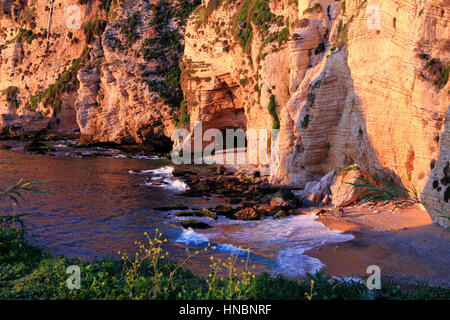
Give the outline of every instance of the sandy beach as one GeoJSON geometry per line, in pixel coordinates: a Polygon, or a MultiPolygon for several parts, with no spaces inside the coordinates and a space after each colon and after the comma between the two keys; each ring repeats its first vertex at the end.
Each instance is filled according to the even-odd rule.
{"type": "Polygon", "coordinates": [[[367,277],[366,270],[369,265],[378,265],[381,269],[382,277],[389,277],[396,281],[403,282],[414,281],[424,281],[432,285],[450,285],[450,230],[433,225],[427,212],[418,207],[403,209],[394,212],[389,208],[378,208],[372,209],[366,206],[345,207],[343,218],[319,218],[318,220],[331,229],[348,232],[354,235],[355,239],[347,242],[335,244],[328,244],[314,249],[307,252],[308,255],[319,259],[326,265],[325,272],[329,275],[346,277],[355,276],[363,279],[367,277]]]}

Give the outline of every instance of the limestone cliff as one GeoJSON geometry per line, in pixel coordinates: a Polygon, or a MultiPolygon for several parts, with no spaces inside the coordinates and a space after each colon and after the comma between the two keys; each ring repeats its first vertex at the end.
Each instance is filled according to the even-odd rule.
{"type": "MultiPolygon", "coordinates": [[[[448,82],[450,46],[449,31],[450,1],[389,0],[353,1],[268,1],[258,0],[226,1],[210,0],[192,14],[186,29],[186,47],[183,60],[185,65],[182,84],[191,118],[191,127],[196,120],[202,120],[204,128],[227,126],[243,128],[279,128],[279,152],[273,164],[277,169],[273,182],[303,187],[310,179],[322,176],[331,171],[356,163],[378,177],[421,190],[430,178],[430,172],[440,152],[437,170],[443,170],[448,154],[443,140],[445,114],[449,106],[449,86],[448,82]],[[276,114],[271,113],[268,107],[272,94],[276,103],[276,114]]],[[[445,187],[429,195],[440,208],[449,211],[448,197],[444,200],[445,187]]]]}
{"type": "Polygon", "coordinates": [[[273,182],[299,187],[330,172],[355,163],[378,177],[422,191],[429,211],[436,222],[447,223],[436,210],[449,212],[448,165],[449,110],[450,0],[205,0],[201,3],[188,0],[94,0],[16,1],[0,1],[0,125],[3,135],[21,135],[44,133],[78,136],[83,143],[105,142],[128,143],[160,142],[178,126],[193,128],[195,121],[202,121],[204,129],[279,129],[277,154],[272,158],[273,182]],[[79,28],[68,28],[77,14],[82,18],[79,28]]]}
{"type": "Polygon", "coordinates": [[[181,97],[178,61],[182,53],[184,24],[189,14],[195,6],[195,1],[175,1],[67,0],[43,1],[24,0],[20,1],[2,1],[0,16],[0,89],[2,93],[0,103],[0,127],[5,135],[33,135],[41,133],[50,133],[67,136],[79,136],[82,143],[108,142],[125,143],[159,142],[174,130],[173,113],[177,112],[181,97]]]}

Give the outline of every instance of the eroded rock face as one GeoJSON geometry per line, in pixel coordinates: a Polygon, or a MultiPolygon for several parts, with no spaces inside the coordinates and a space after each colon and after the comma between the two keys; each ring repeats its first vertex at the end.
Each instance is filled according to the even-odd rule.
{"type": "MultiPolygon", "coordinates": [[[[277,106],[285,105],[289,96],[289,49],[286,41],[282,41],[275,46],[276,52],[271,53],[272,48],[271,44],[266,45],[266,50],[260,50],[264,40],[259,34],[257,28],[254,29],[254,35],[246,48],[241,47],[239,38],[235,36],[237,32],[234,16],[239,13],[241,2],[230,2],[221,5],[215,10],[201,6],[192,14],[186,27],[183,63],[182,86],[188,111],[190,115],[190,129],[193,130],[196,121],[202,121],[203,131],[213,128],[221,130],[230,129],[256,130],[272,128],[273,119],[268,110],[270,95],[274,95],[277,106]]],[[[287,17],[295,18],[297,14],[296,6],[290,7],[286,6],[283,11],[287,17]]],[[[282,30],[283,26],[271,25],[269,32],[274,33],[282,30]]],[[[277,11],[277,3],[267,2],[277,11]]]]}
{"type": "Polygon", "coordinates": [[[440,138],[441,148],[437,160],[432,162],[433,168],[429,176],[426,184],[422,192],[421,196],[426,208],[430,214],[434,223],[447,227],[450,225],[449,217],[450,207],[449,201],[450,197],[450,135],[449,131],[450,123],[450,109],[448,109],[445,118],[445,130],[440,138]]]}
{"type": "MultiPolygon", "coordinates": [[[[303,187],[311,180],[317,181],[327,173],[355,163],[370,173],[390,182],[422,190],[430,174],[430,162],[443,152],[447,152],[436,138],[444,132],[443,119],[449,105],[449,87],[445,75],[450,53],[449,30],[450,5],[445,1],[388,0],[354,1],[320,1],[300,1],[298,6],[288,1],[269,1],[270,11],[284,22],[269,22],[269,34],[280,32],[286,27],[290,28],[288,40],[261,45],[269,37],[263,37],[257,25],[253,24],[250,44],[240,43],[236,33],[236,13],[241,13],[241,2],[222,5],[207,14],[208,18],[199,11],[192,16],[187,26],[185,55],[186,68],[183,84],[191,117],[191,129],[196,119],[220,126],[222,115],[244,112],[245,117],[233,122],[239,127],[271,129],[274,121],[268,110],[270,96],[274,94],[280,131],[278,136],[279,152],[271,160],[273,182],[303,187]]],[[[243,31],[247,25],[240,24],[243,31]]]]}
{"type": "MultiPolygon", "coordinates": [[[[151,56],[148,52],[145,44],[162,35],[157,29],[158,25],[150,21],[157,12],[145,1],[134,1],[118,6],[115,10],[116,20],[110,19],[101,37],[101,41],[91,52],[91,63],[82,69],[78,75],[80,82],[80,87],[75,105],[77,110],[77,122],[80,128],[82,143],[104,142],[131,143],[135,142],[140,143],[151,141],[155,142],[171,133],[175,126],[172,122],[172,113],[176,110],[155,91],[156,85],[151,86],[151,82],[163,81],[169,67],[177,64],[176,53],[173,60],[162,61],[162,57],[151,56]],[[123,28],[128,28],[127,33],[123,33],[123,28]]],[[[170,26],[166,28],[173,28],[176,33],[177,25],[170,26]]]]}
{"type": "Polygon", "coordinates": [[[9,1],[2,3],[0,35],[0,116],[0,130],[6,135],[34,135],[45,132],[68,136],[81,137],[81,143],[113,142],[118,143],[171,143],[168,138],[175,127],[171,116],[178,111],[181,94],[178,82],[177,65],[183,49],[182,36],[187,15],[195,6],[194,1],[107,1],[90,0],[80,4],[78,0],[56,0],[48,3],[41,1],[9,1]],[[46,35],[50,16],[51,18],[48,45],[46,35]],[[14,92],[10,98],[7,92],[14,92]]]}
{"type": "Polygon", "coordinates": [[[364,182],[359,179],[363,179],[372,183],[375,183],[368,172],[355,164],[342,169],[337,175],[333,183],[330,188],[331,192],[332,204],[336,207],[345,207],[356,203],[360,196],[359,189],[353,184],[360,184],[364,182]]]}
{"type": "Polygon", "coordinates": [[[281,152],[282,169],[279,173],[280,182],[304,183],[303,176],[309,174],[324,174],[330,170],[356,162],[369,171],[384,178],[390,177],[407,184],[414,184],[422,189],[429,171],[429,161],[437,154],[439,147],[432,139],[442,130],[442,118],[448,107],[448,94],[446,88],[438,88],[433,82],[425,81],[420,75],[424,68],[424,62],[418,55],[424,53],[441,61],[448,61],[448,49],[439,49],[437,44],[447,42],[449,7],[428,1],[420,5],[414,1],[407,1],[399,4],[389,1],[369,1],[364,6],[360,0],[347,3],[345,16],[341,11],[333,23],[329,45],[333,47],[338,35],[336,23],[342,18],[347,35],[347,45],[325,53],[321,61],[309,71],[287,105],[291,119],[297,122],[293,133],[297,144],[296,151],[281,152]],[[367,25],[371,5],[379,5],[381,19],[379,28],[370,29],[367,25]],[[395,14],[395,26],[391,18],[395,14]],[[433,28],[434,32],[422,32],[433,28]],[[422,15],[418,14],[423,7],[422,15]]]}
{"type": "MultiPolygon", "coordinates": [[[[82,55],[84,48],[84,36],[82,30],[72,30],[72,39],[68,37],[67,21],[70,14],[65,10],[71,5],[78,5],[78,0],[58,1],[53,1],[50,29],[51,36],[47,39],[46,35],[49,17],[50,2],[40,1],[2,1],[0,15],[0,118],[0,131],[7,136],[33,135],[45,131],[67,136],[79,136],[79,129],[76,123],[76,112],[74,106],[76,91],[70,80],[66,82],[66,87],[55,85],[61,74],[71,66],[73,59],[77,59],[82,55]],[[15,88],[16,92],[12,99],[7,99],[7,92],[15,88]],[[55,86],[48,90],[51,85],[55,86]],[[47,90],[48,94],[43,93],[47,90]]],[[[103,15],[96,4],[80,6],[80,18],[87,21],[103,17],[103,15]]]]}

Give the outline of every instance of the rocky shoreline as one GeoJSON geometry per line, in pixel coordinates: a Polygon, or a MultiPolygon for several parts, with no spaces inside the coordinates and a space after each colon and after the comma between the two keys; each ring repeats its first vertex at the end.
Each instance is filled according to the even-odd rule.
{"type": "Polygon", "coordinates": [[[359,199],[357,187],[350,185],[362,177],[370,179],[370,175],[364,170],[355,165],[343,169],[339,172],[333,171],[326,175],[319,181],[310,181],[304,189],[294,189],[288,186],[278,186],[271,183],[269,178],[263,175],[257,170],[248,171],[238,170],[230,170],[220,165],[209,169],[208,173],[200,175],[191,170],[175,169],[173,175],[183,180],[190,188],[181,195],[188,197],[214,196],[227,202],[229,204],[203,209],[203,214],[199,211],[184,211],[178,214],[185,216],[211,216],[221,215],[231,219],[242,220],[260,220],[269,217],[276,219],[293,215],[310,214],[317,215],[321,217],[339,217],[343,215],[343,207],[356,203],[359,199]]]}
{"type": "MultiPolygon", "coordinates": [[[[311,214],[323,217],[343,217],[345,207],[364,202],[360,199],[361,191],[354,184],[360,179],[364,179],[374,184],[378,184],[367,171],[357,165],[353,164],[337,171],[333,170],[320,179],[309,181],[304,188],[294,188],[288,185],[279,185],[273,184],[269,176],[262,175],[258,169],[241,168],[218,165],[208,166],[200,173],[192,166],[175,166],[172,174],[187,184],[188,189],[180,195],[187,197],[213,197],[224,200],[229,204],[202,209],[206,212],[183,212],[185,216],[212,216],[221,215],[231,219],[244,220],[259,220],[267,217],[280,218],[292,215],[311,214]]],[[[170,158],[170,152],[163,152],[155,153],[152,145],[136,145],[100,144],[88,145],[80,144],[77,139],[64,138],[57,136],[48,136],[43,139],[17,139],[5,140],[0,144],[0,149],[11,150],[19,140],[24,152],[45,155],[53,156],[57,153],[56,146],[63,146],[72,148],[76,151],[70,153],[71,156],[86,158],[124,156],[131,157],[140,156],[157,159],[170,158]],[[81,152],[88,149],[93,152],[81,152]]]]}
{"type": "MultiPolygon", "coordinates": [[[[429,215],[418,206],[394,211],[392,206],[381,206],[373,208],[367,203],[359,201],[357,191],[348,183],[359,177],[370,178],[365,171],[357,166],[353,165],[335,172],[331,172],[318,181],[308,183],[305,189],[295,189],[285,186],[278,186],[271,184],[267,176],[263,176],[257,171],[234,171],[222,166],[210,166],[200,169],[190,166],[175,166],[172,175],[186,183],[189,188],[179,195],[189,198],[207,197],[220,200],[221,205],[203,208],[191,208],[188,203],[182,205],[154,207],[154,209],[163,212],[172,212],[174,216],[187,218],[178,222],[184,228],[202,229],[215,228],[208,223],[208,219],[217,220],[219,216],[237,220],[252,221],[267,219],[280,219],[295,215],[315,215],[320,217],[316,219],[330,229],[353,234],[357,239],[337,244],[326,244],[310,251],[306,254],[322,261],[326,266],[326,271],[332,276],[365,276],[365,268],[371,264],[381,264],[389,276],[407,279],[421,277],[434,285],[447,285],[449,281],[441,271],[441,266],[448,262],[444,254],[450,245],[449,231],[433,225],[429,215]],[[404,270],[408,275],[403,277],[400,273],[404,270]]],[[[22,141],[23,152],[50,155],[54,154],[53,144],[48,141],[22,141]]],[[[111,149],[95,150],[81,157],[111,157],[111,149]]],[[[132,150],[127,155],[150,154],[136,146],[123,146],[120,150],[132,150]]],[[[6,150],[13,149],[16,145],[3,140],[0,144],[0,149],[6,150]]],[[[76,145],[76,141],[58,140],[57,144],[66,143],[72,147],[76,145]]]]}
{"type": "MultiPolygon", "coordinates": [[[[178,211],[173,215],[190,218],[182,221],[183,228],[212,228],[206,222],[195,219],[207,217],[215,220],[219,216],[224,216],[230,219],[243,220],[279,219],[294,215],[315,215],[319,217],[317,221],[322,223],[329,229],[351,234],[356,237],[352,240],[340,243],[329,243],[307,251],[307,255],[324,262],[326,274],[339,277],[362,279],[367,277],[366,268],[371,265],[380,265],[383,278],[406,285],[419,282],[435,287],[450,287],[450,279],[446,270],[450,267],[447,253],[450,246],[450,234],[447,229],[434,225],[428,213],[418,205],[396,208],[392,205],[376,206],[360,200],[357,190],[350,183],[359,177],[374,181],[367,172],[356,165],[352,165],[337,172],[331,172],[318,181],[309,183],[305,189],[295,190],[270,184],[267,178],[260,176],[257,171],[244,173],[240,171],[232,172],[221,166],[210,169],[208,174],[200,175],[189,171],[175,170],[174,175],[182,178],[191,188],[183,194],[187,196],[205,196],[223,199],[229,204],[203,209],[178,211]],[[449,266],[442,269],[442,265],[449,266]]],[[[174,206],[166,210],[178,210],[174,206]]]]}

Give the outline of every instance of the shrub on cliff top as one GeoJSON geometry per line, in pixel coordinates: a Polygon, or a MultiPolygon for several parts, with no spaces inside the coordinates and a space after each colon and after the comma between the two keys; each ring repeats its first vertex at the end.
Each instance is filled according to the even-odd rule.
{"type": "Polygon", "coordinates": [[[342,12],[345,16],[346,10],[346,1],[344,1],[346,0],[342,1],[341,6],[342,12]]]}
{"type": "Polygon", "coordinates": [[[14,86],[10,86],[4,90],[3,91],[2,95],[6,96],[6,100],[9,102],[11,102],[11,104],[15,109],[18,107],[19,103],[17,99],[17,95],[19,91],[20,90],[16,87],[14,86]]]}
{"type": "Polygon", "coordinates": [[[335,44],[334,47],[339,48],[343,47],[346,44],[347,40],[347,36],[349,24],[351,21],[351,20],[347,23],[344,24],[342,19],[339,20],[338,29],[337,27],[338,32],[337,39],[335,44]]]}
{"type": "MultiPolygon", "coordinates": [[[[450,62],[445,63],[436,58],[430,58],[426,63],[424,67],[424,71],[425,71],[429,74],[426,77],[424,72],[420,73],[425,80],[432,81],[440,89],[444,88],[448,82],[450,74],[450,62]]],[[[418,57],[426,61],[425,54],[421,55],[423,56],[418,57]]],[[[426,55],[428,59],[431,56],[426,55]]]]}
{"type": "Polygon", "coordinates": [[[115,0],[101,0],[100,8],[106,10],[108,12],[110,8],[112,3],[115,0]]]}
{"type": "Polygon", "coordinates": [[[309,125],[310,119],[309,113],[308,115],[307,113],[304,117],[304,118],[301,124],[302,126],[302,128],[307,129],[309,125]]]}
{"type": "Polygon", "coordinates": [[[3,90],[3,95],[5,95],[7,100],[7,101],[11,101],[17,94],[19,90],[16,86],[10,86],[3,90]]]}
{"type": "Polygon", "coordinates": [[[441,72],[441,77],[439,81],[438,80],[438,85],[440,89],[444,88],[448,82],[450,74],[450,64],[449,62],[446,66],[442,67],[441,72]]]}
{"type": "Polygon", "coordinates": [[[309,13],[318,10],[316,11],[321,10],[322,10],[322,8],[320,4],[321,3],[315,3],[313,6],[305,10],[305,13],[309,13]]]}
{"type": "Polygon", "coordinates": [[[278,44],[280,47],[282,43],[287,41],[289,37],[290,33],[290,31],[288,27],[284,27],[279,33],[277,38],[278,44]]]}

